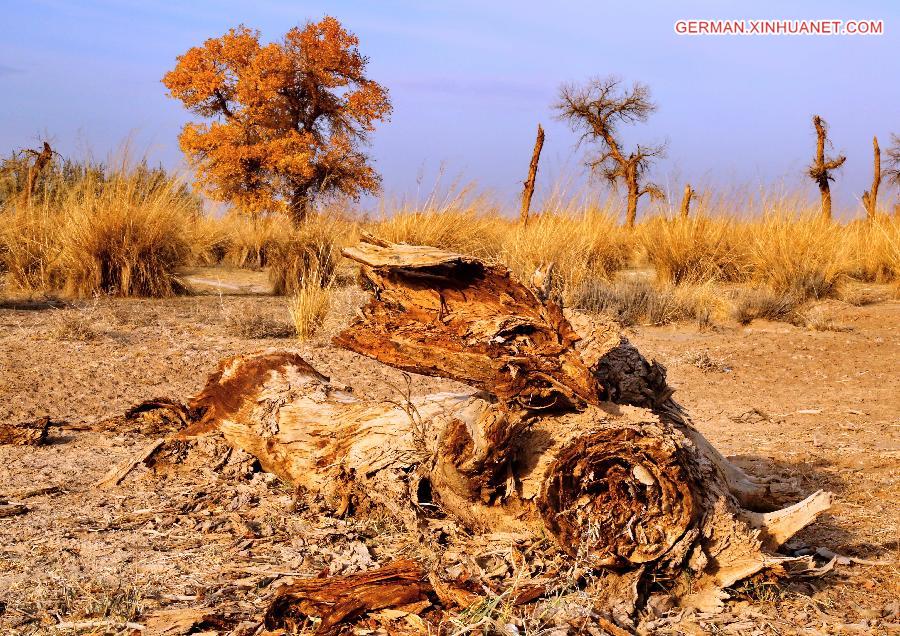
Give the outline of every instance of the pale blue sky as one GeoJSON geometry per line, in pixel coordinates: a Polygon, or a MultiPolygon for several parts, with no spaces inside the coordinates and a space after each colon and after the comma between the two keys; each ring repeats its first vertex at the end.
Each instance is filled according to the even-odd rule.
{"type": "Polygon", "coordinates": [[[816,187],[802,176],[815,142],[809,117],[818,112],[830,123],[835,148],[849,157],[834,189],[836,202],[848,212],[858,212],[858,198],[870,180],[871,136],[876,133],[886,146],[890,132],[900,133],[900,3],[888,0],[863,2],[777,2],[727,3],[722,1],[566,2],[344,2],[89,0],[79,2],[2,0],[3,34],[0,44],[0,152],[31,145],[46,131],[65,154],[90,150],[101,157],[131,134],[137,149],[174,168],[182,162],[175,137],[188,116],[178,103],[168,98],[159,80],[183,51],[240,23],[262,30],[263,38],[276,38],[293,25],[331,13],[359,36],[363,53],[370,57],[370,75],[390,88],[395,112],[374,137],[371,151],[389,194],[415,193],[419,176],[426,192],[442,163],[449,178],[460,174],[512,202],[526,171],[537,122],[543,123],[548,132],[538,195],[545,193],[551,181],[580,174],[584,152],[574,150],[575,135],[553,118],[551,108],[559,83],[612,73],[650,84],[660,108],[650,121],[626,132],[627,142],[669,140],[669,156],[653,172],[659,181],[680,192],[682,181],[723,187],[802,183],[814,195],[816,187]],[[795,18],[884,19],[886,33],[879,37],[687,37],[674,34],[673,23],[680,18],[795,18]]]}

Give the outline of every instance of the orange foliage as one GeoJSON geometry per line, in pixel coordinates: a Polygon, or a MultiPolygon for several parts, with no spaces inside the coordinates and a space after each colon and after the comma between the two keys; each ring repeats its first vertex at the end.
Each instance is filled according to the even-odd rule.
{"type": "Polygon", "coordinates": [[[344,28],[336,18],[326,17],[320,22],[290,29],[279,43],[260,44],[260,32],[241,26],[186,52],[162,81],[172,97],[180,100],[191,112],[214,121],[186,124],[178,140],[196,170],[198,186],[213,199],[230,202],[246,212],[287,211],[296,222],[303,220],[316,196],[339,193],[353,198],[379,190],[380,178],[361,149],[377,122],[387,119],[392,111],[386,88],[364,76],[367,60],[358,50],[358,38],[344,28]]]}

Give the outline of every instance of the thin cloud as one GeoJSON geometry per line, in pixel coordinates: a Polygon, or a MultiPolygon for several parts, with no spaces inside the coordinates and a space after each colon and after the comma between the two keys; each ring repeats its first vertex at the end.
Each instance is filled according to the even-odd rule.
{"type": "Polygon", "coordinates": [[[23,73],[26,71],[23,69],[6,65],[0,64],[0,77],[1,77],[23,73]]]}

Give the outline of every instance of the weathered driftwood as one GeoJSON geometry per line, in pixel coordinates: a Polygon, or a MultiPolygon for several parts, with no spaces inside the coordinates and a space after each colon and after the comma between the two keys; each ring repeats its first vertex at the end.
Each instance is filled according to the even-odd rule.
{"type": "Polygon", "coordinates": [[[295,484],[308,501],[340,515],[387,511],[415,526],[417,517],[438,511],[477,531],[526,532],[550,537],[583,566],[639,571],[635,582],[650,576],[683,603],[711,609],[722,599],[721,589],[764,568],[793,564],[774,550],[830,504],[830,496],[819,492],[804,502],[775,513],[753,512],[764,504],[766,489],[731,464],[696,430],[673,398],[662,367],[645,359],[609,321],[577,313],[565,313],[518,282],[501,266],[428,248],[390,244],[370,239],[345,254],[359,262],[372,298],[357,320],[335,339],[341,345],[407,371],[452,378],[476,387],[471,391],[404,398],[392,404],[358,400],[348,387],[332,382],[295,354],[278,352],[224,359],[201,393],[186,406],[161,405],[192,421],[181,438],[220,432],[230,444],[256,456],[264,468],[295,484]]]}

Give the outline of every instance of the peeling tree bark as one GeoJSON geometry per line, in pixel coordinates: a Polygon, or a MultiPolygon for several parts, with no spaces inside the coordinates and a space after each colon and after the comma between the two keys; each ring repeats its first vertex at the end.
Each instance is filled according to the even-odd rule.
{"type": "Polygon", "coordinates": [[[33,421],[15,424],[0,424],[0,445],[22,445],[35,446],[40,445],[46,442],[51,421],[49,417],[43,417],[33,421]]]}
{"type": "MultiPolygon", "coordinates": [[[[306,502],[340,515],[388,511],[416,531],[417,521],[430,510],[457,520],[475,532],[524,532],[553,537],[561,549],[587,567],[637,571],[635,580],[650,577],[684,604],[711,609],[724,598],[721,589],[764,568],[793,561],[773,551],[830,504],[830,495],[819,493],[799,505],[769,514],[749,510],[764,504],[765,490],[716,451],[673,400],[662,366],[644,359],[610,321],[563,310],[513,279],[504,267],[433,249],[368,240],[344,254],[362,264],[362,274],[373,296],[358,319],[335,339],[339,344],[401,369],[460,380],[474,387],[470,392],[403,397],[390,404],[357,399],[350,388],[329,380],[294,353],[270,353],[224,359],[201,393],[176,412],[194,421],[178,438],[221,433],[229,443],[257,457],[264,468],[295,484],[306,502]],[[695,584],[680,586],[686,570],[695,584]]],[[[158,401],[170,413],[171,403],[158,401]]]]}

